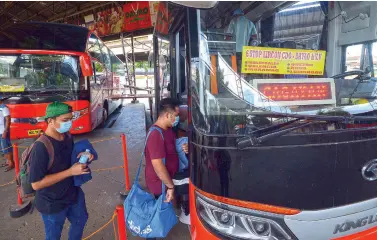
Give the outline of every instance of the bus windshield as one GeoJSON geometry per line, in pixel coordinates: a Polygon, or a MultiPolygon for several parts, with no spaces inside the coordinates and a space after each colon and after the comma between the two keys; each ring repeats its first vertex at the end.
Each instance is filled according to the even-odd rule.
{"type": "Polygon", "coordinates": [[[79,89],[79,80],[81,75],[80,70],[78,57],[66,55],[45,55],[23,54],[8,54],[10,55],[0,54],[0,92],[25,92],[48,91],[74,91],[79,89]]]}
{"type": "MultiPolygon", "coordinates": [[[[342,9],[347,9],[348,16],[355,14],[355,20],[344,19],[340,13],[340,7],[335,4],[334,10],[315,1],[308,2],[287,2],[276,11],[270,10],[271,15],[262,14],[243,3],[235,10],[224,11],[224,9],[232,9],[230,2],[220,2],[215,8],[207,10],[198,10],[198,19],[200,19],[199,58],[192,58],[192,81],[191,86],[193,121],[196,127],[207,133],[216,134],[245,134],[286,121],[292,120],[292,114],[302,115],[361,116],[377,116],[375,65],[377,61],[376,44],[365,34],[365,42],[350,36],[350,32],[365,28],[363,22],[364,16],[359,16],[358,4],[340,2],[342,9]],[[312,21],[301,23],[302,18],[312,21]],[[334,17],[330,22],[326,15],[334,17]]],[[[331,130],[347,128],[347,124],[335,124],[327,122],[296,130],[299,132],[331,130]]],[[[375,122],[360,122],[352,127],[372,126],[375,122]]],[[[365,3],[361,9],[374,7],[365,3]]]]}

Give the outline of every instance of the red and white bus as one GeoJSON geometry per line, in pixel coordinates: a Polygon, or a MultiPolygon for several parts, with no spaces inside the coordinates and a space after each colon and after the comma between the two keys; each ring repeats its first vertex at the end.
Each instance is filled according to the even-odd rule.
{"type": "Polygon", "coordinates": [[[71,134],[87,133],[105,122],[108,115],[121,105],[121,100],[110,97],[119,93],[120,79],[125,74],[122,70],[123,64],[96,35],[86,28],[72,25],[33,22],[13,25],[0,33],[0,90],[1,98],[6,97],[5,104],[10,108],[11,118],[11,139],[34,137],[38,135],[46,128],[46,124],[41,118],[45,113],[46,106],[50,103],[56,101],[61,101],[73,106],[74,118],[71,134]]]}

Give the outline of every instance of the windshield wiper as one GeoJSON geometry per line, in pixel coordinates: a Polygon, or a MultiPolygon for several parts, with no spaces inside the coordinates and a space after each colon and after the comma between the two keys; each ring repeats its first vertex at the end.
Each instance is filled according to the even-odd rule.
{"type": "MultiPolygon", "coordinates": [[[[51,91],[34,91],[36,92],[19,93],[16,94],[9,97],[38,97],[51,95],[51,91]]],[[[55,92],[52,93],[59,96],[60,96],[66,99],[67,100],[69,100],[73,95],[67,91],[67,95],[62,94],[55,92]]]]}
{"type": "MultiPolygon", "coordinates": [[[[242,149],[261,144],[267,141],[284,135],[293,131],[310,125],[316,123],[324,121],[327,122],[342,122],[346,124],[349,123],[354,123],[354,121],[367,120],[377,120],[377,117],[354,116],[350,117],[342,116],[329,116],[307,115],[285,114],[281,114],[285,117],[292,117],[296,118],[296,119],[283,123],[261,129],[257,130],[253,132],[248,136],[240,138],[237,142],[237,148],[242,149]],[[269,131],[273,130],[293,124],[300,120],[307,120],[306,122],[296,125],[292,127],[279,130],[271,132],[269,131]],[[260,134],[264,132],[270,132],[263,135],[260,134]]],[[[263,115],[271,117],[276,117],[281,115],[278,113],[268,113],[263,115]]]]}
{"type": "Polygon", "coordinates": [[[237,148],[242,149],[253,146],[258,145],[271,139],[279,137],[295,130],[298,129],[308,126],[314,123],[315,122],[307,122],[302,124],[301,124],[294,127],[288,128],[270,133],[270,134],[263,135],[259,137],[251,136],[244,137],[237,141],[237,148]]]}

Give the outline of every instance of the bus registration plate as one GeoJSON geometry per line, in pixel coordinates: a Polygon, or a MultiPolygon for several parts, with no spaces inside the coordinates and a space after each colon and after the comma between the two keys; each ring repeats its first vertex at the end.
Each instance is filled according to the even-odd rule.
{"type": "Polygon", "coordinates": [[[43,129],[36,129],[34,130],[28,130],[28,135],[31,136],[39,135],[42,130],[43,129]]]}

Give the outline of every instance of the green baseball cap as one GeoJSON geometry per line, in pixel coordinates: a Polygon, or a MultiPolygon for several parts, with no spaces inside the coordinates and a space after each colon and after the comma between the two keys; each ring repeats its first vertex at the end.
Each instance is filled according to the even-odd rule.
{"type": "Polygon", "coordinates": [[[48,118],[55,117],[72,112],[72,107],[67,104],[59,102],[53,102],[48,105],[46,109],[46,115],[41,119],[46,119],[48,118]]]}

